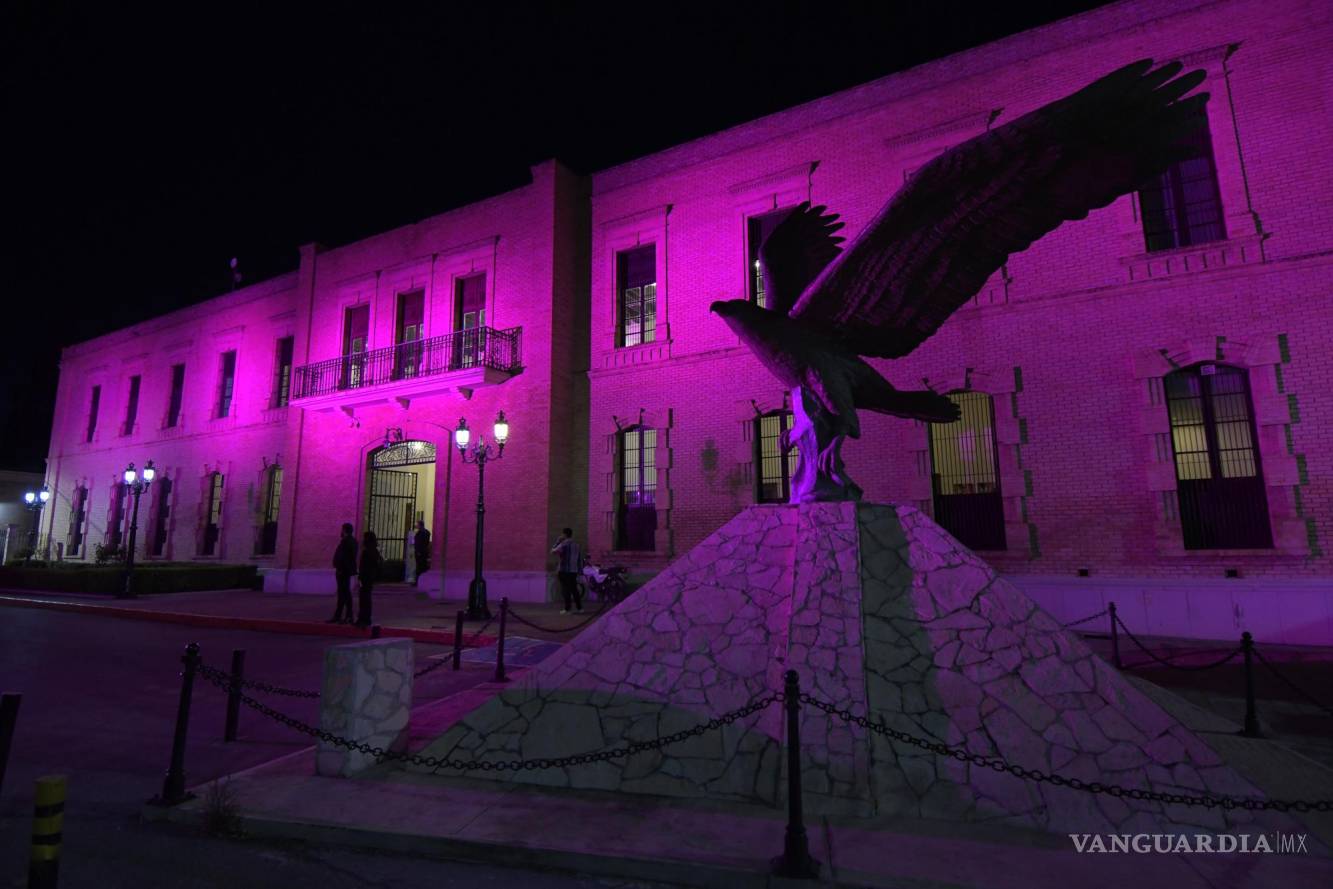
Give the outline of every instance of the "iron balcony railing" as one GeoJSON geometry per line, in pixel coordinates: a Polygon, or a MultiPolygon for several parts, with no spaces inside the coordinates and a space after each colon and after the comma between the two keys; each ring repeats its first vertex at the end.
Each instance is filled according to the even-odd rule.
{"type": "Polygon", "coordinates": [[[292,399],[296,400],[443,374],[467,369],[488,368],[512,372],[521,368],[521,327],[515,327],[504,330],[480,327],[364,352],[350,354],[296,368],[292,399]]]}

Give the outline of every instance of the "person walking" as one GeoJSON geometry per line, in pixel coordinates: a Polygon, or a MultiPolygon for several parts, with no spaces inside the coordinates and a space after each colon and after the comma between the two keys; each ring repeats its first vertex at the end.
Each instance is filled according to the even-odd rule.
{"type": "Polygon", "coordinates": [[[420,577],[429,569],[430,547],[431,534],[424,526],[424,521],[419,520],[413,542],[416,570],[416,575],[414,583],[419,585],[420,577]]]}
{"type": "Polygon", "coordinates": [[[343,523],[341,530],[341,536],[336,548],[333,560],[337,589],[337,601],[334,615],[327,623],[351,623],[353,610],[350,582],[357,572],[357,547],[354,535],[354,526],[350,523],[343,523]]]}
{"type": "Polygon", "coordinates": [[[359,569],[359,607],[355,626],[366,627],[371,625],[372,591],[380,572],[382,559],[378,550],[376,534],[369,530],[364,533],[359,569]]]}
{"type": "Polygon", "coordinates": [[[571,528],[566,527],[551,551],[559,556],[558,574],[564,605],[561,614],[567,614],[571,610],[583,611],[582,597],[577,584],[578,573],[581,569],[582,555],[579,546],[573,539],[573,533],[571,528]]]}

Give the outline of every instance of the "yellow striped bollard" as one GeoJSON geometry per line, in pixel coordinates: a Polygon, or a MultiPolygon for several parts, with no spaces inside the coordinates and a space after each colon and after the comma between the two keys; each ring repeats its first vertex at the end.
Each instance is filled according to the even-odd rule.
{"type": "Polygon", "coordinates": [[[66,794],[66,777],[61,774],[38,778],[36,787],[28,885],[29,889],[56,889],[63,828],[63,816],[66,794]]]}

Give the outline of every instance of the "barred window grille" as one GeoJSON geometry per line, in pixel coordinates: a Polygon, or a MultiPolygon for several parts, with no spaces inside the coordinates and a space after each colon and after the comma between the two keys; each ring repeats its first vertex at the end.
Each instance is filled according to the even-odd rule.
{"type": "Polygon", "coordinates": [[[975,550],[1002,550],[1006,548],[1003,507],[1000,485],[998,449],[994,434],[994,403],[988,394],[971,391],[949,393],[948,398],[960,407],[961,417],[948,424],[928,423],[931,459],[933,504],[936,522],[966,546],[975,550]]]}
{"type": "Polygon", "coordinates": [[[1164,379],[1176,476],[1180,520],[1185,549],[1270,548],[1272,539],[1265,488],[1263,483],[1247,373],[1241,368],[1205,363],[1173,372],[1164,379]]]}
{"type": "Polygon", "coordinates": [[[647,245],[617,254],[617,288],[618,298],[619,346],[626,347],[656,341],[656,250],[655,245],[647,245]]]}
{"type": "Polygon", "coordinates": [[[657,429],[636,426],[621,431],[618,436],[618,463],[619,493],[617,533],[617,549],[626,550],[651,551],[655,550],[657,473],[656,460],[657,429]]]}
{"type": "Polygon", "coordinates": [[[790,501],[791,491],[791,481],[799,462],[799,451],[794,445],[785,451],[781,446],[782,433],[793,429],[794,415],[789,409],[767,413],[754,420],[754,436],[756,451],[757,503],[785,503],[790,501]]]}
{"type": "Polygon", "coordinates": [[[767,307],[768,303],[764,287],[762,262],[760,252],[763,243],[776,227],[788,216],[789,210],[783,209],[747,219],[748,266],[750,285],[749,299],[761,307],[767,307]]]}
{"type": "Polygon", "coordinates": [[[220,535],[220,525],[222,513],[224,477],[222,473],[216,471],[206,476],[206,506],[201,555],[212,556],[216,554],[220,535]]]}
{"type": "Polygon", "coordinates": [[[1153,252],[1221,240],[1226,237],[1211,140],[1205,116],[1201,111],[1199,125],[1188,139],[1189,155],[1175,163],[1139,191],[1140,204],[1147,252],[1153,252]]]}
{"type": "Polygon", "coordinates": [[[264,475],[262,520],[256,554],[261,555],[271,555],[275,553],[278,533],[278,522],[283,474],[282,468],[275,464],[267,469],[264,475]]]}

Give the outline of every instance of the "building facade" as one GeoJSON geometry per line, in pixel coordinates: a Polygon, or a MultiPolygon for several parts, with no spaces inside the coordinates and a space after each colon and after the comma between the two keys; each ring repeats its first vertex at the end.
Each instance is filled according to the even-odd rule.
{"type": "Polygon", "coordinates": [[[63,558],[86,559],[126,546],[133,508],[121,479],[127,463],[154,460],[158,478],[138,504],[138,559],[252,561],[261,566],[267,591],[332,592],[332,553],[343,521],[376,533],[385,559],[414,561],[407,539],[420,520],[434,537],[430,571],[419,585],[463,596],[472,576],[478,471],[461,463],[450,436],[460,417],[487,439],[501,410],[513,431],[502,459],[489,464],[487,577],[492,595],[545,599],[547,551],[560,526],[584,523],[586,386],[566,383],[587,378],[582,304],[587,182],[554,162],[534,167],[530,186],[337,249],[304,246],[298,271],[64,350],[48,477],[55,499],[48,526],[63,558]]]}
{"type": "Polygon", "coordinates": [[[950,57],[593,175],[590,547],[618,560],[653,568],[683,553],[750,502],[784,499],[794,458],[777,445],[790,408],[781,389],[708,307],[714,299],[764,299],[756,248],[777,212],[807,200],[839,213],[853,236],[916,169],[942,151],[1067,94],[1136,58],[1177,59],[1207,72],[1207,124],[1191,156],[1139,192],[1063,226],[1008,262],[975,299],[909,358],[876,364],[895,385],[951,393],[964,412],[960,422],[936,427],[863,412],[863,437],[843,450],[849,470],[871,500],[907,500],[923,508],[1064,620],[1079,619],[1114,601],[1134,631],[1235,638],[1243,628],[1270,640],[1333,642],[1333,560],[1329,554],[1333,492],[1333,401],[1323,380],[1333,348],[1333,187],[1319,160],[1329,139],[1332,40],[1327,3],[1242,1],[1121,3],[950,57]]]}
{"type": "Polygon", "coordinates": [[[470,575],[477,473],[446,446],[459,414],[482,430],[502,408],[514,429],[504,459],[488,468],[487,567],[492,590],[526,600],[544,597],[553,531],[572,524],[596,559],[660,570],[752,502],[784,501],[796,455],[778,445],[790,412],[783,392],[707,306],[716,299],[764,300],[756,247],[785,209],[807,200],[830,207],[854,235],[917,168],[946,149],[1066,94],[1135,58],[1176,59],[1205,71],[1211,100],[1193,154],[1139,191],[1058,230],[1011,259],[973,301],[909,358],[877,365],[896,386],[948,392],[964,411],[959,423],[934,427],[877,415],[863,415],[863,438],[844,449],[849,470],[870,498],[918,504],[1062,619],[1082,618],[1114,600],[1134,631],[1229,638],[1246,628],[1265,640],[1332,644],[1333,400],[1324,381],[1333,344],[1333,187],[1319,162],[1330,142],[1333,42],[1329,5],[1311,0],[1122,2],[894,75],[582,178],[553,163],[536,168],[531,186],[336,250],[304,247],[298,272],[66,350],[47,478],[57,496],[48,527],[71,559],[124,537],[118,480],[127,460],[154,457],[172,482],[149,495],[149,557],[255,559],[270,590],[331,590],[330,551],[342,520],[392,536],[420,517],[437,537],[446,592],[460,596],[470,575]]]}

